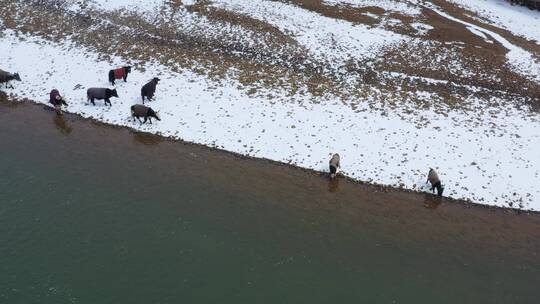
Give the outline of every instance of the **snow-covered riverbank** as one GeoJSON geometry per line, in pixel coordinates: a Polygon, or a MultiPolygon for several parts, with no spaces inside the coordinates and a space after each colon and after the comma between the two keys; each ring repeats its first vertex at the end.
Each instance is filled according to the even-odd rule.
{"type": "Polygon", "coordinates": [[[540,122],[536,114],[509,108],[499,114],[484,113],[484,124],[471,123],[468,114],[453,110],[446,116],[430,113],[431,109],[421,110],[423,115],[431,118],[427,126],[419,127],[417,123],[399,118],[396,112],[389,111],[384,114],[367,108],[353,110],[344,100],[309,97],[304,94],[291,96],[277,91],[259,91],[254,97],[245,93],[241,84],[233,80],[216,82],[188,71],[177,74],[158,64],[148,65],[144,73],[136,69],[129,77],[127,83],[117,83],[120,99],[112,99],[113,107],[105,107],[100,101],[95,107],[86,102],[85,89],[92,86],[107,86],[107,73],[110,68],[123,64],[117,57],[114,63],[100,61],[97,54],[70,44],[56,45],[37,38],[27,37],[21,41],[8,30],[0,41],[0,53],[9,55],[4,58],[3,68],[20,73],[23,80],[7,91],[18,96],[46,103],[51,88],[58,88],[69,101],[68,111],[105,122],[181,139],[187,141],[216,147],[255,157],[265,158],[323,171],[327,171],[327,161],[332,153],[339,152],[342,156],[343,174],[359,180],[426,191],[425,175],[430,166],[438,169],[446,186],[445,195],[491,205],[520,207],[540,211],[540,157],[535,148],[540,142],[540,122]],[[129,106],[140,102],[140,86],[154,76],[162,78],[157,90],[157,99],[149,105],[160,112],[163,120],[152,125],[142,125],[129,119],[129,106]]]}

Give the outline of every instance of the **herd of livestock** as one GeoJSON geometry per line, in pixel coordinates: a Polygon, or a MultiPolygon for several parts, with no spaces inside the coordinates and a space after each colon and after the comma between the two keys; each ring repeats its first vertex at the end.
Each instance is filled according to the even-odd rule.
{"type": "MultiPolygon", "coordinates": [[[[151,101],[154,95],[157,83],[161,80],[155,76],[151,81],[142,86],[141,91],[142,104],[133,105],[130,109],[132,118],[136,119],[142,123],[146,123],[148,119],[151,124],[151,118],[161,120],[156,112],[151,108],[144,105],[145,100],[151,101]],[[141,122],[140,118],[144,118],[144,121],[141,122]]],[[[119,97],[116,89],[94,87],[87,90],[87,99],[95,106],[95,100],[104,100],[105,104],[111,106],[110,98],[115,97],[119,97]]],[[[125,66],[117,69],[110,70],[108,76],[109,82],[114,86],[116,80],[123,79],[126,83],[128,75],[131,71],[131,66],[125,66]]],[[[431,185],[431,192],[437,191],[437,196],[442,196],[444,189],[437,173],[434,169],[430,169],[428,173],[427,180],[431,185]]],[[[62,115],[61,107],[68,105],[57,89],[53,89],[50,93],[49,103],[55,108],[57,114],[62,115]]],[[[331,179],[335,178],[340,165],[340,155],[336,153],[332,157],[329,162],[330,176],[331,179]]],[[[8,82],[13,80],[22,81],[18,73],[13,74],[0,69],[0,84],[4,83],[7,87],[8,82]]]]}
{"type": "MultiPolygon", "coordinates": [[[[157,85],[160,79],[155,77],[141,87],[142,104],[138,104],[131,106],[131,116],[135,119],[142,123],[146,123],[148,121],[152,124],[152,118],[160,120],[158,113],[151,108],[144,105],[145,100],[151,101],[155,93],[157,85]],[[140,121],[142,117],[145,121],[140,121]]],[[[98,87],[92,87],[87,90],[87,97],[88,101],[95,105],[95,100],[103,100],[106,105],[112,106],[110,98],[114,97],[118,98],[119,96],[117,90],[108,88],[98,87]]],[[[57,89],[52,89],[49,95],[49,102],[55,109],[58,115],[62,115],[62,106],[67,106],[67,103],[60,93],[57,89]]],[[[109,82],[114,86],[117,79],[123,79],[126,83],[128,75],[131,71],[131,66],[125,66],[120,68],[109,71],[109,82]]],[[[1,70],[0,71],[0,84],[5,84],[6,88],[11,80],[21,81],[20,75],[17,73],[11,73],[1,70]]]]}

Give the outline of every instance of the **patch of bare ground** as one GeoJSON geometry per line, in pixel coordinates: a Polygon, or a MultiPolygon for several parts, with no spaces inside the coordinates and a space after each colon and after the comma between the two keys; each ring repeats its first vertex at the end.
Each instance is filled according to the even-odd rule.
{"type": "MultiPolygon", "coordinates": [[[[540,61],[540,47],[537,43],[515,35],[509,31],[492,25],[486,20],[471,11],[462,8],[457,5],[441,0],[433,0],[432,2],[445,10],[449,14],[464,21],[481,27],[501,35],[511,43],[524,49],[530,52],[536,59],[540,61]]],[[[501,79],[507,81],[509,92],[513,93],[519,90],[519,94],[526,96],[527,101],[526,102],[534,111],[540,111],[540,85],[530,81],[519,75],[509,70],[508,66],[506,62],[500,65],[505,78],[501,79]]]]}
{"type": "Polygon", "coordinates": [[[322,15],[330,18],[342,20],[357,24],[363,24],[371,26],[380,26],[396,33],[413,37],[420,37],[417,31],[410,25],[417,20],[412,16],[395,12],[389,12],[380,7],[374,6],[353,6],[346,3],[342,3],[335,5],[326,4],[321,0],[292,0],[288,1],[282,0],[274,0],[281,2],[294,4],[305,9],[322,15]],[[387,24],[385,21],[394,19],[401,21],[397,24],[387,24]]]}
{"type": "Polygon", "coordinates": [[[469,23],[474,24],[481,27],[496,33],[502,36],[512,43],[530,52],[537,58],[540,60],[540,45],[539,45],[533,41],[528,40],[522,37],[515,35],[509,31],[495,26],[490,24],[489,22],[475,13],[462,8],[455,4],[442,0],[432,0],[433,3],[439,6],[444,9],[444,11],[453,16],[469,23]],[[479,20],[485,20],[484,22],[479,20]]]}
{"type": "Polygon", "coordinates": [[[292,0],[288,1],[282,0],[274,0],[276,1],[295,4],[307,10],[315,12],[327,17],[348,21],[357,24],[365,24],[371,26],[378,26],[402,35],[418,38],[425,37],[417,31],[412,25],[412,23],[423,21],[423,16],[413,16],[394,11],[387,11],[380,7],[374,6],[353,6],[349,4],[343,3],[336,5],[325,4],[320,0],[292,0]]]}
{"type": "Polygon", "coordinates": [[[274,1],[286,3],[291,3],[310,11],[312,11],[327,17],[335,19],[339,19],[355,23],[360,23],[370,25],[375,25],[379,23],[379,19],[366,15],[369,13],[376,15],[381,15],[385,13],[385,10],[379,7],[372,6],[368,6],[360,8],[354,7],[348,4],[341,4],[336,6],[323,3],[322,0],[274,0],[274,1]]]}
{"type": "Polygon", "coordinates": [[[507,49],[495,41],[490,43],[473,34],[462,24],[443,17],[428,9],[423,9],[423,15],[426,22],[434,28],[427,33],[427,41],[420,43],[404,44],[395,48],[387,50],[384,55],[384,60],[377,63],[377,70],[390,71],[412,76],[428,78],[446,82],[446,84],[426,84],[414,83],[414,86],[406,86],[402,88],[420,89],[439,94],[444,102],[453,107],[459,107],[466,106],[462,100],[471,94],[479,97],[488,98],[493,96],[504,97],[514,100],[518,97],[529,104],[534,104],[535,97],[540,95],[540,86],[511,70],[507,64],[506,55],[507,49]],[[473,91],[466,88],[470,86],[476,87],[473,91]]]}

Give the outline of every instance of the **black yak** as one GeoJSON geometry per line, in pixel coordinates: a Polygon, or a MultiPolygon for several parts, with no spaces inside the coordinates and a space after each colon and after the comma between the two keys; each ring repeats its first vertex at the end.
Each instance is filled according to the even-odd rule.
{"type": "Polygon", "coordinates": [[[161,120],[156,112],[151,108],[143,105],[138,104],[136,105],[131,106],[131,115],[134,119],[135,118],[141,122],[140,118],[143,117],[144,119],[145,120],[141,123],[146,123],[148,119],[150,123],[152,123],[151,119],[152,117],[158,120],[159,121],[161,120]]]}
{"type": "Polygon", "coordinates": [[[434,169],[430,168],[427,179],[426,184],[427,182],[431,183],[432,189],[431,187],[432,192],[435,192],[435,189],[437,189],[437,195],[441,197],[444,190],[444,189],[441,184],[441,182],[437,173],[434,169]]]}
{"type": "Polygon", "coordinates": [[[49,103],[52,104],[55,109],[57,114],[61,115],[62,113],[61,109],[62,105],[68,106],[67,105],[67,104],[63,97],[62,97],[57,89],[53,89],[52,91],[51,89],[49,103]]]}
{"type": "Polygon", "coordinates": [[[112,105],[109,98],[114,97],[119,97],[117,93],[116,89],[100,88],[89,88],[87,91],[87,97],[90,102],[94,105],[95,105],[94,99],[100,100],[104,100],[105,101],[105,105],[109,104],[111,107],[112,105]]]}
{"type": "Polygon", "coordinates": [[[155,77],[141,88],[141,91],[142,101],[144,105],[145,98],[148,98],[149,101],[151,101],[154,95],[156,88],[156,86],[160,80],[159,78],[155,77]]]}
{"type": "Polygon", "coordinates": [[[127,80],[128,75],[131,71],[131,66],[125,66],[117,69],[111,70],[110,70],[108,75],[109,81],[114,87],[115,83],[115,80],[119,79],[123,79],[125,83],[127,80]]]}
{"type": "MultiPolygon", "coordinates": [[[[7,88],[8,84],[8,82],[14,80],[21,81],[21,79],[18,73],[13,74],[3,70],[0,70],[0,84],[5,83],[5,87],[7,88]]],[[[10,84],[11,88],[14,88],[11,86],[10,84]]]]}
{"type": "Polygon", "coordinates": [[[329,162],[330,173],[330,177],[333,179],[336,176],[338,168],[340,168],[340,157],[337,153],[333,155],[329,162]]]}

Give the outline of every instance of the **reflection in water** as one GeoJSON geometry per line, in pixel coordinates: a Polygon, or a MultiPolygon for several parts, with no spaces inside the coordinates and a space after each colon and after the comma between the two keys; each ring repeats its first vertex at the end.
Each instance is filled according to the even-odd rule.
{"type": "Polygon", "coordinates": [[[73,130],[72,128],[64,118],[62,115],[54,115],[53,121],[55,126],[59,130],[61,134],[65,135],[69,135],[72,131],[73,130]]]}
{"type": "Polygon", "coordinates": [[[424,207],[428,208],[429,209],[434,209],[438,208],[442,201],[441,197],[435,196],[437,195],[427,194],[427,192],[424,196],[424,207]]]}
{"type": "Polygon", "coordinates": [[[133,137],[136,142],[141,143],[145,145],[156,145],[163,141],[163,138],[154,134],[149,133],[137,132],[133,132],[134,136],[135,137],[133,137]]]}
{"type": "Polygon", "coordinates": [[[329,179],[328,184],[328,191],[331,192],[336,192],[338,190],[339,186],[339,178],[335,178],[333,179],[329,179]]]}

